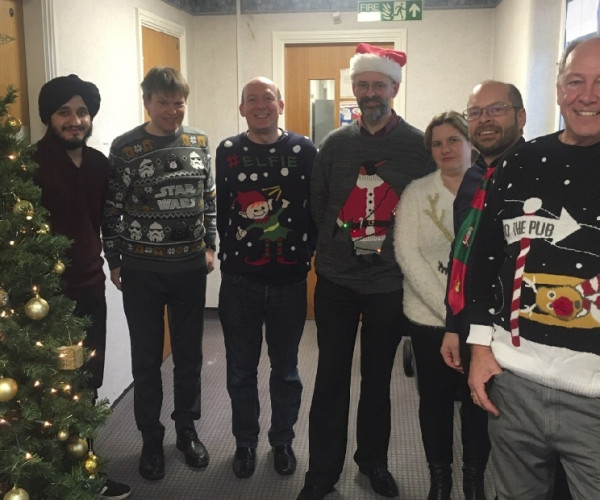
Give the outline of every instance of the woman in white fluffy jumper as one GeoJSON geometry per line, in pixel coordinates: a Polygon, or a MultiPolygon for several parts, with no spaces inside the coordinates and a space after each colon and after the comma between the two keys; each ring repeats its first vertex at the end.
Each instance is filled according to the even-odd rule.
{"type": "MultiPolygon", "coordinates": [[[[431,484],[428,500],[449,500],[452,487],[452,452],[454,401],[458,394],[465,393],[470,403],[465,376],[445,365],[440,353],[446,314],[445,298],[450,247],[453,239],[453,202],[465,172],[471,165],[472,147],[468,139],[467,123],[460,114],[450,111],[435,116],[425,131],[425,146],[431,153],[438,168],[435,172],[413,182],[404,190],[396,211],[395,230],[395,255],[404,275],[404,311],[409,321],[420,396],[419,416],[423,443],[430,470],[431,484]]],[[[468,453],[468,432],[463,432],[463,443],[468,453]]]]}

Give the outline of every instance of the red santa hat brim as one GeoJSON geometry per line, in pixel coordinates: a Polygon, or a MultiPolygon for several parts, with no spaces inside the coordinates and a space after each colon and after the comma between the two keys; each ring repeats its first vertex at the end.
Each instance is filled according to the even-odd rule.
{"type": "Polygon", "coordinates": [[[350,75],[353,80],[355,75],[363,72],[372,71],[379,72],[387,75],[393,80],[400,83],[402,79],[402,68],[406,62],[406,55],[404,52],[381,48],[364,43],[359,43],[356,49],[356,54],[350,59],[350,75]]]}

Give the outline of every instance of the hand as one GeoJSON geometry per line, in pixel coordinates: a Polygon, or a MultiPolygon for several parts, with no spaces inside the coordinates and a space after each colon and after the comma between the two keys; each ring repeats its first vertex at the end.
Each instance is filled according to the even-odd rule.
{"type": "Polygon", "coordinates": [[[454,332],[446,332],[443,339],[440,351],[444,361],[448,366],[464,374],[464,371],[460,354],[460,344],[459,335],[454,332]]]}
{"type": "Polygon", "coordinates": [[[118,290],[122,291],[122,288],[120,276],[120,267],[116,268],[115,268],[110,271],[110,278],[111,280],[118,290]]]}
{"type": "Polygon", "coordinates": [[[479,406],[486,411],[496,416],[500,415],[499,411],[488,397],[485,384],[489,381],[496,375],[502,373],[502,369],[495,359],[490,346],[476,345],[472,345],[471,349],[471,360],[468,383],[471,390],[471,396],[475,404],[479,406]]]}
{"type": "Polygon", "coordinates": [[[212,249],[207,249],[205,255],[206,262],[207,266],[207,273],[211,273],[215,268],[215,251],[212,249]]]}

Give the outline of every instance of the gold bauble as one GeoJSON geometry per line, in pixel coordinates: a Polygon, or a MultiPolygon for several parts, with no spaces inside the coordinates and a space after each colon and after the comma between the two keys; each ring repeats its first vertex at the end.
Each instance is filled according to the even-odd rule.
{"type": "Polygon", "coordinates": [[[39,228],[37,232],[39,234],[47,234],[49,233],[51,229],[49,224],[45,223],[42,223],[39,228]]]}
{"type": "Polygon", "coordinates": [[[8,115],[5,123],[8,127],[10,132],[14,134],[18,133],[21,130],[22,124],[21,120],[19,118],[8,115]]]}
{"type": "Polygon", "coordinates": [[[36,296],[29,300],[25,305],[25,314],[31,319],[36,320],[40,320],[44,318],[48,314],[49,310],[49,305],[45,299],[41,298],[37,293],[36,296]]]}
{"type": "Polygon", "coordinates": [[[60,441],[67,441],[70,435],[68,431],[66,430],[59,430],[57,433],[57,439],[60,441]]]}
{"type": "Polygon", "coordinates": [[[86,440],[81,438],[77,438],[67,442],[66,448],[67,446],[67,451],[72,457],[80,459],[84,457],[88,452],[88,445],[86,440]]]}
{"type": "Polygon", "coordinates": [[[97,455],[90,451],[85,459],[82,463],[82,467],[85,473],[89,475],[92,478],[96,478],[98,474],[99,470],[99,459],[97,455]]]}
{"type": "Polygon", "coordinates": [[[4,495],[3,500],[29,500],[29,495],[26,490],[15,485],[13,488],[4,495]]]}
{"type": "Polygon", "coordinates": [[[18,386],[17,382],[13,379],[8,377],[2,377],[0,380],[0,402],[6,402],[11,400],[16,395],[18,390],[18,386]]]}
{"type": "Polygon", "coordinates": [[[18,200],[13,207],[13,214],[17,215],[20,214],[24,214],[28,220],[33,219],[34,211],[34,207],[32,203],[26,200],[18,200]]]}
{"type": "Polygon", "coordinates": [[[9,300],[9,296],[7,291],[1,287],[0,288],[0,306],[5,306],[7,305],[9,300]]]}
{"type": "Polygon", "coordinates": [[[63,274],[66,268],[65,264],[60,260],[59,260],[54,264],[53,268],[53,272],[57,275],[59,275],[59,276],[63,274]]]}

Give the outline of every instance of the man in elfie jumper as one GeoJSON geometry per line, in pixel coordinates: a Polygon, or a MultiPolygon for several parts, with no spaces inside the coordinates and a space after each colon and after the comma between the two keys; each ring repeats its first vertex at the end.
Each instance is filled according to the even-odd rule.
{"type": "Polygon", "coordinates": [[[394,210],[402,192],[408,183],[431,172],[434,165],[424,147],[422,133],[408,124],[392,110],[391,101],[398,93],[405,54],[360,43],[350,63],[352,86],[362,114],[360,119],[329,134],[322,143],[313,172],[311,187],[311,209],[318,231],[316,258],[317,283],[315,293],[315,315],[319,348],[319,358],[309,424],[309,468],[299,500],[318,500],[332,491],[342,472],[347,442],[352,360],[359,323],[362,317],[360,343],[362,377],[357,424],[357,447],[354,458],[361,472],[369,477],[371,486],[380,495],[393,498],[399,494],[396,482],[388,470],[387,457],[390,433],[390,379],[397,347],[400,341],[405,320],[402,310],[402,274],[394,258],[393,235],[394,210]]]}
{"type": "MultiPolygon", "coordinates": [[[[84,366],[90,374],[89,385],[96,391],[102,384],[103,380],[106,344],[106,325],[107,311],[100,230],[103,207],[108,189],[109,169],[108,159],[101,152],[86,145],[87,139],[91,136],[93,119],[99,110],[101,98],[98,89],[93,83],[84,81],[74,74],[50,80],[41,87],[38,101],[40,118],[47,127],[45,135],[37,144],[33,158],[40,166],[35,175],[35,182],[42,188],[41,203],[49,212],[49,222],[55,232],[66,236],[72,240],[72,245],[65,255],[70,261],[63,275],[66,295],[77,303],[73,314],[89,317],[91,323],[86,332],[85,346],[96,354],[84,366]]],[[[131,491],[129,486],[107,480],[100,491],[99,498],[122,499],[129,497],[131,491]]]]}
{"type": "Polygon", "coordinates": [[[278,121],[284,106],[277,84],[266,78],[258,76],[244,85],[239,110],[248,123],[248,131],[221,141],[216,153],[217,226],[220,238],[219,254],[222,276],[219,297],[219,315],[224,335],[227,360],[227,386],[232,405],[232,429],[236,442],[233,470],[237,477],[246,478],[254,474],[258,439],[260,410],[257,383],[257,370],[261,352],[264,323],[271,369],[269,385],[272,415],[268,438],[273,450],[275,472],[282,475],[294,474],[297,460],[291,446],[301,401],[302,385],[297,368],[298,351],[307,313],[307,289],[306,278],[316,239],[316,231],[310,215],[309,198],[311,174],[317,150],[309,138],[278,128],[278,121]]]}
{"type": "Polygon", "coordinates": [[[495,174],[482,215],[477,245],[473,257],[472,304],[468,305],[471,324],[468,342],[473,346],[469,382],[475,403],[490,413],[489,428],[498,499],[525,500],[551,497],[557,461],[563,462],[573,498],[596,498],[600,489],[600,344],[599,284],[600,268],[600,206],[596,189],[589,188],[599,183],[600,126],[600,37],[568,46],[560,63],[557,81],[557,99],[565,125],[564,130],[531,141],[507,156],[495,174]]]}
{"type": "Polygon", "coordinates": [[[189,88],[182,75],[174,68],[156,67],[149,71],[142,82],[143,100],[151,120],[116,138],[112,144],[109,157],[111,165],[110,187],[105,211],[104,246],[113,282],[123,293],[124,308],[130,332],[134,394],[134,410],[137,427],[142,433],[143,444],[139,467],[140,475],[149,480],[161,479],[165,473],[163,442],[165,429],[160,420],[162,401],[161,370],[164,329],[164,308],[167,307],[173,362],[174,410],[171,416],[175,423],[178,449],[182,451],[189,466],[202,470],[208,465],[209,456],[196,431],[194,422],[201,416],[201,377],[204,312],[207,273],[213,270],[216,232],[215,189],[211,171],[207,136],[201,130],[182,125],[189,88]]]}

